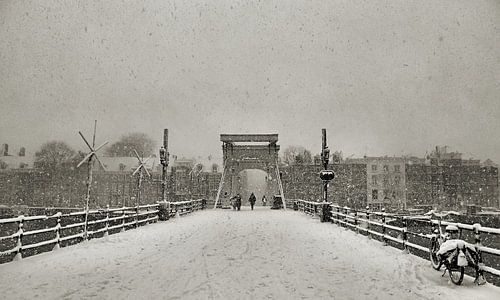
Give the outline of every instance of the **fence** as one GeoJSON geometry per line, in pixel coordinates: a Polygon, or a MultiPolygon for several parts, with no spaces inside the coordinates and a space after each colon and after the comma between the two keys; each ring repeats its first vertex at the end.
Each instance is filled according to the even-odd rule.
{"type": "MultiPolygon", "coordinates": [[[[487,279],[497,285],[500,285],[500,251],[498,248],[500,245],[500,228],[483,227],[479,224],[465,224],[439,220],[434,220],[429,217],[418,217],[394,215],[383,212],[375,212],[367,210],[357,210],[332,204],[330,207],[330,222],[381,241],[385,244],[399,248],[407,252],[424,258],[429,259],[429,251],[430,239],[434,228],[440,226],[455,225],[459,230],[459,239],[473,239],[481,260],[480,269],[490,274],[487,279]],[[483,238],[489,240],[493,246],[491,247],[484,246],[482,243],[483,238]],[[484,259],[486,255],[490,259],[484,259]]],[[[322,207],[323,203],[303,200],[293,200],[294,204],[294,209],[302,211],[307,214],[314,216],[319,216],[322,212],[322,207]]]]}
{"type": "Polygon", "coordinates": [[[53,215],[26,216],[22,215],[14,218],[0,219],[0,233],[8,233],[0,238],[0,263],[3,263],[42,253],[78,243],[85,239],[85,227],[87,227],[87,238],[96,238],[134,228],[161,220],[165,220],[173,216],[186,214],[206,208],[206,201],[203,199],[188,201],[142,205],[133,207],[107,208],[103,210],[89,210],[87,223],[85,223],[85,212],[81,211],[64,214],[58,212],[53,215]]]}

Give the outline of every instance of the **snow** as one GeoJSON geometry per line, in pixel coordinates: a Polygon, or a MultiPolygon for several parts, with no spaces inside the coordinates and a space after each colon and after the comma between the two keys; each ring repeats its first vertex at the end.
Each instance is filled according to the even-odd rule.
{"type": "Polygon", "coordinates": [[[441,273],[432,269],[429,262],[353,232],[294,211],[272,210],[260,207],[253,211],[244,206],[242,211],[222,210],[199,211],[187,216],[153,224],[73,246],[27,258],[21,261],[0,265],[0,288],[4,299],[78,299],[91,297],[103,299],[299,299],[500,299],[500,288],[490,285],[476,286],[471,277],[466,277],[462,286],[451,285],[448,276],[441,278],[441,273]]]}
{"type": "Polygon", "coordinates": [[[476,253],[475,247],[476,246],[459,239],[451,239],[453,240],[448,240],[444,242],[441,245],[439,250],[437,254],[441,255],[457,248],[463,249],[465,247],[476,253]]]}

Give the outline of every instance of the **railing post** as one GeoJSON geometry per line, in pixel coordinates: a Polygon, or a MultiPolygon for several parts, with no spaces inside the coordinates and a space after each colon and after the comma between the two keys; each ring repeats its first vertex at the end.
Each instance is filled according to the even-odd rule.
{"type": "Polygon", "coordinates": [[[358,235],[359,231],[358,224],[357,211],[358,210],[354,209],[354,219],[355,231],[358,235]]]}
{"type": "Polygon", "coordinates": [[[367,206],[366,209],[367,230],[367,234],[368,238],[372,238],[370,230],[370,215],[369,206],[367,206]]]}
{"type": "Polygon", "coordinates": [[[18,261],[22,259],[22,244],[23,226],[23,221],[24,217],[22,214],[20,217],[19,215],[18,228],[18,233],[16,247],[17,249],[16,254],[14,258],[15,261],[18,261]]]}
{"type": "Polygon", "coordinates": [[[342,224],[340,222],[340,217],[341,219],[340,212],[340,206],[337,206],[337,224],[338,226],[342,226],[342,224]]]}
{"type": "Polygon", "coordinates": [[[176,204],[175,207],[175,216],[176,218],[180,217],[180,213],[179,211],[184,204],[176,204]]]}
{"type": "Polygon", "coordinates": [[[404,216],[403,219],[403,228],[402,237],[403,243],[404,253],[409,253],[409,250],[407,244],[407,239],[408,221],[404,216]]]}
{"type": "Polygon", "coordinates": [[[109,228],[109,205],[110,204],[106,205],[106,211],[105,209],[106,214],[105,229],[104,236],[108,236],[109,234],[108,230],[109,228]]]}
{"type": "Polygon", "coordinates": [[[346,231],[350,226],[347,224],[349,223],[348,212],[348,208],[346,207],[342,208],[344,209],[344,221],[346,223],[344,223],[346,231]]]}
{"type": "Polygon", "coordinates": [[[386,219],[385,208],[382,208],[382,232],[383,244],[386,245],[387,245],[387,241],[385,237],[386,231],[386,219]]]}
{"type": "Polygon", "coordinates": [[[61,249],[60,248],[60,230],[61,212],[58,212],[56,213],[57,217],[57,223],[55,229],[55,235],[56,243],[54,246],[53,250],[61,249]]]}
{"type": "Polygon", "coordinates": [[[477,223],[473,225],[474,231],[475,245],[476,251],[478,255],[478,260],[476,272],[476,277],[474,282],[477,284],[482,284],[486,281],[484,277],[482,268],[483,264],[482,254],[480,250],[481,244],[481,240],[480,233],[479,228],[480,230],[481,225],[477,223]]]}
{"type": "Polygon", "coordinates": [[[122,225],[121,232],[124,232],[125,230],[126,215],[125,214],[125,207],[122,207],[122,225]]]}
{"type": "Polygon", "coordinates": [[[323,202],[321,205],[322,213],[321,222],[331,222],[331,207],[329,202],[323,202]]]}
{"type": "Polygon", "coordinates": [[[161,221],[165,221],[169,219],[170,217],[169,205],[168,205],[165,200],[164,202],[160,202],[158,205],[158,219],[161,221]]]}
{"type": "Polygon", "coordinates": [[[138,223],[139,219],[138,221],[139,218],[138,213],[139,209],[139,205],[137,203],[137,206],[135,208],[136,215],[135,216],[135,228],[138,228],[138,223]]]}
{"type": "Polygon", "coordinates": [[[330,221],[333,225],[334,221],[334,208],[333,204],[329,204],[330,206],[330,221]]]}

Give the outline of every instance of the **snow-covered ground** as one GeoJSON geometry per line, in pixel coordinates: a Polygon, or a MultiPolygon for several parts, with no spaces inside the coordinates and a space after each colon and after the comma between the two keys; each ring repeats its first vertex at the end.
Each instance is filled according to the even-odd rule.
{"type": "Polygon", "coordinates": [[[454,286],[448,279],[432,269],[429,262],[343,229],[331,224],[323,224],[318,220],[294,211],[275,211],[259,207],[255,212],[244,207],[242,211],[210,210],[159,223],[25,259],[21,261],[0,265],[0,294],[3,299],[78,299],[94,297],[102,299],[311,299],[500,299],[500,288],[490,285],[476,286],[468,276],[462,286],[454,286]]]}

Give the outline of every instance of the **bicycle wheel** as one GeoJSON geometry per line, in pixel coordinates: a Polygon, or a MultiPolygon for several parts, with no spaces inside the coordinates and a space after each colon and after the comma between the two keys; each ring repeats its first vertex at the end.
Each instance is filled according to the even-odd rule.
{"type": "Polygon", "coordinates": [[[431,245],[429,249],[430,259],[432,267],[436,270],[440,270],[442,264],[437,256],[437,251],[439,250],[436,242],[434,240],[431,245]]]}
{"type": "Polygon", "coordinates": [[[462,283],[464,276],[464,267],[456,266],[452,267],[449,267],[448,270],[451,281],[456,285],[460,285],[462,283]]]}

